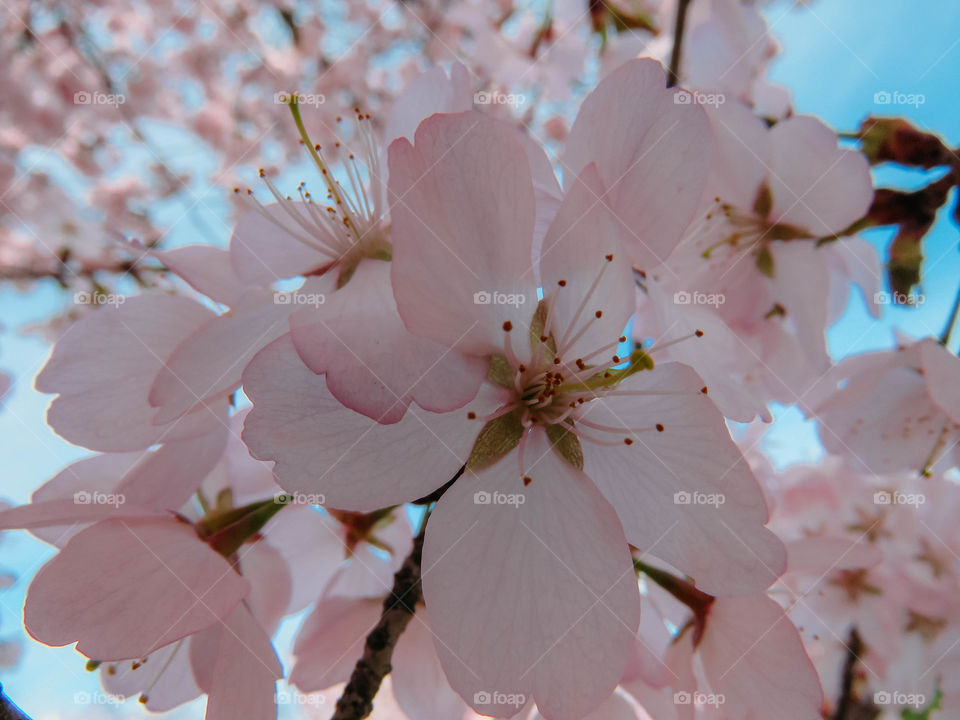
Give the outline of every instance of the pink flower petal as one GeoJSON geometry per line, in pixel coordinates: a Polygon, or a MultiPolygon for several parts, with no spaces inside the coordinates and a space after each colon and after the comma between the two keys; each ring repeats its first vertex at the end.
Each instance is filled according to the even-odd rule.
{"type": "MultiPolygon", "coordinates": [[[[540,260],[540,269],[544,292],[550,303],[551,328],[560,328],[561,336],[555,337],[560,354],[569,363],[615,341],[623,332],[635,307],[635,288],[633,274],[617,240],[616,221],[601,199],[603,188],[595,166],[590,164],[570,189],[546,235],[540,260]],[[563,333],[568,334],[570,341],[562,343],[563,333]],[[574,340],[585,325],[587,330],[574,340]]],[[[609,363],[616,350],[613,346],[607,354],[593,360],[591,364],[609,363]]]]}
{"type": "Polygon", "coordinates": [[[152,712],[166,712],[203,694],[194,680],[189,661],[189,650],[192,637],[183,641],[163,647],[153,653],[143,663],[138,657],[135,670],[133,661],[101,665],[100,680],[105,690],[111,694],[123,697],[137,697],[145,693],[147,697],[146,708],[152,712]]]}
{"type": "Polygon", "coordinates": [[[689,367],[672,362],[635,374],[621,385],[622,391],[675,392],[679,394],[603,396],[584,405],[584,414],[589,421],[611,427],[650,429],[636,434],[626,430],[622,436],[633,440],[632,444],[613,447],[584,446],[585,470],[619,514],[629,541],[641,550],[662,559],[696,579],[698,587],[711,594],[742,594],[770,586],[785,567],[785,550],[777,537],[764,526],[768,518],[765,498],[752,472],[731,438],[722,417],[709,398],[699,392],[703,382],[689,367]],[[653,429],[656,424],[663,425],[663,432],[653,429]]]}
{"type": "Polygon", "coordinates": [[[102,308],[83,317],[57,343],[49,360],[36,379],[36,390],[47,393],[60,393],[48,409],[47,420],[56,432],[71,442],[99,451],[123,451],[141,449],[160,441],[196,436],[221,424],[216,414],[205,409],[170,427],[156,426],[153,421],[154,409],[147,403],[147,393],[155,376],[179,342],[213,315],[200,304],[177,296],[155,293],[130,298],[116,308],[102,308]]]}
{"type": "Polygon", "coordinates": [[[462,718],[467,707],[463,700],[450,687],[436,652],[427,614],[423,608],[418,607],[415,615],[398,641],[392,661],[393,692],[398,704],[408,717],[420,720],[448,720],[462,718]]]}
{"type": "Polygon", "coordinates": [[[192,528],[175,520],[163,518],[102,521],[73,537],[63,550],[39,571],[30,586],[24,611],[26,628],[34,638],[49,645],[64,645],[76,642],[79,651],[91,658],[105,661],[139,658],[211,624],[228,614],[249,591],[249,584],[232,570],[227,561],[198,539],[192,528]]]}
{"type": "Polygon", "coordinates": [[[382,604],[382,599],[361,599],[333,597],[320,600],[304,622],[294,645],[295,663],[288,680],[302,692],[312,692],[326,689],[338,683],[347,681],[357,660],[362,654],[366,636],[379,620],[382,604]]]}
{"type": "Polygon", "coordinates": [[[288,336],[284,336],[260,352],[249,365],[244,375],[244,387],[254,406],[244,425],[243,438],[255,458],[276,461],[275,476],[286,490],[323,495],[324,504],[344,510],[368,511],[417,499],[448,482],[465,462],[479,429],[476,423],[467,420],[468,407],[451,414],[435,414],[411,406],[401,422],[386,426],[341,405],[326,387],[325,380],[305,367],[288,336]]]}
{"type": "Polygon", "coordinates": [[[280,621],[286,614],[291,601],[292,583],[292,570],[279,550],[268,543],[261,540],[243,546],[238,553],[238,564],[240,573],[251,583],[251,590],[244,602],[249,610],[264,629],[271,634],[275,631],[280,621]]]}
{"type": "Polygon", "coordinates": [[[615,688],[629,657],[639,619],[639,593],[625,539],[615,512],[584,474],[576,470],[554,452],[542,431],[532,432],[527,447],[532,483],[523,485],[515,456],[510,456],[477,474],[468,471],[443,495],[429,521],[423,555],[424,592],[439,657],[452,687],[480,713],[503,716],[515,715],[531,697],[550,720],[578,720],[598,706],[615,688]]]}
{"type": "MultiPolygon", "coordinates": [[[[76,524],[96,522],[102,520],[121,518],[141,518],[162,515],[157,511],[124,503],[97,503],[87,502],[82,496],[79,501],[73,498],[56,499],[9,508],[0,512],[0,529],[17,529],[58,528],[65,525],[63,533],[67,533],[67,527],[76,524]]],[[[53,537],[52,544],[58,544],[61,539],[55,536],[46,536],[53,537]]]]}
{"type": "Polygon", "coordinates": [[[928,340],[921,343],[921,359],[930,397],[955,423],[960,423],[960,359],[954,354],[933,340],[928,340]]]}
{"type": "MultiPolygon", "coordinates": [[[[246,283],[268,287],[278,280],[314,273],[330,264],[334,259],[301,242],[284,228],[304,232],[278,202],[264,205],[266,211],[276,222],[269,220],[257,210],[250,210],[239,217],[231,239],[229,249],[234,268],[240,279],[246,283]]],[[[301,211],[300,201],[293,201],[295,213],[301,211]]]]}
{"type": "Polygon", "coordinates": [[[223,315],[211,319],[181,341],[160,370],[151,386],[148,398],[151,405],[158,408],[153,421],[157,424],[167,423],[231,393],[239,386],[243,370],[251,358],[260,350],[288,330],[288,317],[293,308],[290,304],[277,304],[272,294],[251,299],[245,304],[223,315]]]}
{"type": "Polygon", "coordinates": [[[536,286],[532,264],[532,245],[536,208],[528,158],[512,127],[473,111],[451,115],[435,115],[423,122],[417,131],[414,145],[401,138],[390,145],[391,238],[394,246],[391,272],[398,310],[410,331],[465,353],[484,355],[503,351],[503,323],[509,321],[519,328],[527,327],[537,303],[536,286]]]}
{"type": "Polygon", "coordinates": [[[232,266],[229,251],[208,245],[189,245],[165,251],[152,250],[148,252],[200,293],[221,304],[232,306],[239,300],[244,289],[232,266]]]}
{"type": "Polygon", "coordinates": [[[868,162],[861,152],[838,148],[836,133],[816,118],[809,116],[795,116],[777,123],[770,131],[771,154],[770,183],[774,201],[771,217],[780,222],[808,229],[816,236],[829,236],[844,229],[867,213],[873,197],[873,185],[868,162]]]}
{"type": "Polygon", "coordinates": [[[122,494],[127,502],[161,510],[179,510],[191,497],[201,485],[204,479],[214,468],[223,455],[228,434],[228,427],[222,426],[212,432],[193,438],[166,442],[156,450],[147,454],[123,479],[117,486],[116,492],[122,494]]]}
{"type": "Polygon", "coordinates": [[[585,99],[571,129],[562,163],[565,174],[576,178],[590,162],[595,162],[607,192],[604,199],[622,224],[622,239],[635,267],[649,268],[665,260],[679,240],[696,210],[709,169],[711,148],[710,131],[705,113],[699,105],[675,103],[676,89],[667,89],[664,69],[658,62],[647,59],[630,60],[605,78],[585,99]]]}
{"type": "MultiPolygon", "coordinates": [[[[131,470],[146,456],[145,452],[97,454],[70,464],[34,491],[31,497],[31,505],[23,507],[36,507],[53,500],[73,502],[84,499],[85,495],[78,495],[75,499],[75,493],[90,493],[91,500],[94,492],[113,494],[125,475],[131,470]]],[[[30,532],[45,542],[61,547],[75,534],[87,526],[70,519],[67,526],[33,526],[30,532]]],[[[70,504],[60,503],[61,510],[55,510],[51,518],[65,509],[69,513],[71,509],[70,504]]]]}
{"type": "Polygon", "coordinates": [[[277,714],[276,703],[276,680],[283,676],[282,668],[269,638],[262,628],[244,605],[240,604],[221,623],[220,642],[208,697],[205,720],[235,720],[240,717],[249,720],[274,720],[277,714]]]}
{"type": "Polygon", "coordinates": [[[291,337],[301,358],[313,372],[326,375],[327,388],[345,406],[385,424],[399,422],[412,401],[431,412],[445,412],[459,408],[473,399],[487,372],[487,363],[481,359],[465,357],[439,344],[410,334],[397,312],[390,281],[390,263],[371,260],[362,262],[347,285],[326,297],[326,303],[316,308],[305,308],[292,315],[290,321],[291,337]]]}
{"type": "Polygon", "coordinates": [[[279,550],[285,562],[292,571],[290,597],[287,614],[296,613],[315,602],[345,560],[345,548],[339,534],[339,522],[307,505],[297,505],[286,508],[265,526],[262,533],[268,543],[279,550]]]}
{"type": "Polygon", "coordinates": [[[698,649],[712,692],[724,695],[723,716],[732,720],[753,720],[776,717],[785,720],[808,720],[819,716],[823,698],[817,673],[807,655],[797,630],[777,603],[764,594],[747,597],[717,599],[710,608],[706,629],[698,649]]]}
{"type": "Polygon", "coordinates": [[[455,113],[470,110],[473,105],[473,94],[468,70],[461,63],[453,63],[449,76],[442,67],[433,67],[418,75],[406,85],[392,104],[384,133],[387,145],[400,136],[413,141],[417,127],[425,119],[436,113],[455,113]]]}

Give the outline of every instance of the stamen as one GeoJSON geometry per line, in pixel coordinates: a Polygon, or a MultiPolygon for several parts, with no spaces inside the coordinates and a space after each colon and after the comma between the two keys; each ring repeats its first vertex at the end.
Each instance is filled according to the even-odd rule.
{"type": "Polygon", "coordinates": [[[586,328],[577,333],[573,341],[568,342],[568,338],[579,320],[581,315],[589,302],[600,282],[607,268],[612,261],[614,255],[608,255],[604,257],[606,261],[602,265],[600,271],[596,276],[588,290],[581,301],[564,335],[558,343],[558,354],[562,356],[572,343],[581,336],[586,328]]]}
{"type": "Polygon", "coordinates": [[[695,338],[699,338],[704,336],[704,332],[698,329],[692,333],[664,343],[656,344],[645,350],[648,354],[656,351],[660,351],[682,342],[695,338]]]}

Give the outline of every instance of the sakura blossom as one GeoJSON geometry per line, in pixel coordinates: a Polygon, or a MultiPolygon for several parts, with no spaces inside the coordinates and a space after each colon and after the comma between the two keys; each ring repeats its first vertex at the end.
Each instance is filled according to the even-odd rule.
{"type": "Polygon", "coordinates": [[[701,0],[283,3],[9,2],[0,21],[0,297],[4,310],[0,335],[0,717],[300,720],[759,720],[943,720],[960,715],[959,391],[956,194],[960,179],[952,86],[958,30],[950,15],[880,0],[866,12],[855,4],[701,0]]]}

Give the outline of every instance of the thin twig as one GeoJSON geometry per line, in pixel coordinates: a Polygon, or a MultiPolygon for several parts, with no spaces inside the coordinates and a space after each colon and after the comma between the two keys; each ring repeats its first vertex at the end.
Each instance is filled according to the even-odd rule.
{"type": "Polygon", "coordinates": [[[674,41],[671,56],[668,74],[668,87],[672,87],[679,84],[684,34],[687,11],[691,0],[678,0],[674,31],[674,41]]]}
{"type": "Polygon", "coordinates": [[[940,339],[940,344],[945,347],[949,344],[952,332],[960,312],[960,291],[958,291],[953,307],[945,328],[940,339]]]}
{"type": "Polygon", "coordinates": [[[426,516],[414,541],[412,550],[394,577],[393,588],[384,601],[381,616],[377,624],[367,636],[362,657],[357,662],[351,676],[338,701],[332,720],[363,720],[373,711],[373,701],[385,676],[392,670],[391,660],[396,643],[415,613],[415,607],[422,597],[421,581],[421,564],[423,544],[427,522],[426,516]]]}
{"type": "Polygon", "coordinates": [[[841,692],[832,720],[848,720],[851,716],[852,709],[855,704],[854,692],[853,688],[856,676],[855,669],[862,651],[862,640],[856,628],[852,626],[847,642],[847,653],[842,671],[841,692]]]}
{"type": "Polygon", "coordinates": [[[25,713],[4,694],[2,685],[0,685],[0,720],[32,720],[25,713]]]}

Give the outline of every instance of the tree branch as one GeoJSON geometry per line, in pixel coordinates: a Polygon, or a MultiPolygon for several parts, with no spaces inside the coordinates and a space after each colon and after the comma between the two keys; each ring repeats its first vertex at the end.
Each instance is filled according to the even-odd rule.
{"type": "Polygon", "coordinates": [[[411,552],[395,575],[393,588],[384,601],[380,620],[367,636],[362,657],[357,662],[350,679],[337,703],[332,720],[363,720],[373,711],[373,700],[384,678],[392,669],[391,661],[394,648],[400,636],[414,616],[416,603],[422,598],[421,579],[421,561],[423,544],[427,522],[425,518],[413,544],[411,552]]]}
{"type": "Polygon", "coordinates": [[[2,685],[0,685],[0,720],[32,720],[3,693],[2,685]]]}
{"type": "Polygon", "coordinates": [[[691,0],[678,0],[674,31],[674,41],[671,56],[668,74],[668,87],[676,86],[679,83],[685,25],[687,12],[691,0]]]}

